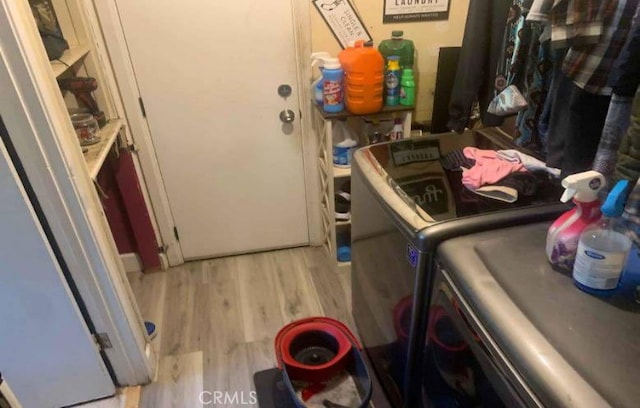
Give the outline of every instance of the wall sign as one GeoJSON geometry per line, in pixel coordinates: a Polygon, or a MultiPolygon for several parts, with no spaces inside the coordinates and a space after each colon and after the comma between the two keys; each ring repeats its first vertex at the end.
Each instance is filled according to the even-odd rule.
{"type": "Polygon", "coordinates": [[[384,0],[384,10],[383,23],[409,22],[416,21],[443,20],[448,19],[449,13],[449,6],[450,0],[384,0]]]}
{"type": "Polygon", "coordinates": [[[345,49],[350,41],[360,40],[361,39],[366,41],[373,40],[359,17],[348,0],[313,0],[313,3],[331,30],[334,36],[339,42],[342,48],[345,49]]]}

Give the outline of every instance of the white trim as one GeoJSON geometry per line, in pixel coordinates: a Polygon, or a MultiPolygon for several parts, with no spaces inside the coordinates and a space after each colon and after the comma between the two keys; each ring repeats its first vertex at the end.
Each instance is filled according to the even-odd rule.
{"type": "Polygon", "coordinates": [[[146,119],[142,114],[139,101],[140,95],[123,31],[121,25],[117,7],[114,0],[107,0],[94,2],[101,28],[106,42],[105,46],[110,58],[122,99],[124,110],[130,126],[133,141],[138,147],[138,156],[152,207],[155,214],[155,218],[162,241],[167,247],[166,253],[170,267],[184,263],[179,242],[175,239],[174,230],[175,224],[171,212],[159,165],[146,119]]]}
{"type": "Polygon", "coordinates": [[[137,305],[132,302],[132,295],[102,208],[67,114],[64,103],[48,61],[28,5],[27,1],[0,0],[0,46],[2,51],[0,61],[0,111],[10,136],[62,254],[97,331],[107,333],[114,347],[105,350],[120,385],[133,385],[150,381],[156,368],[155,355],[148,356],[145,351],[147,339],[137,305]]]}
{"type": "Polygon", "coordinates": [[[303,2],[295,0],[291,0],[293,12],[294,36],[296,47],[296,54],[297,76],[299,86],[298,95],[300,109],[302,113],[301,122],[301,131],[305,177],[309,241],[310,245],[322,245],[321,197],[320,191],[318,159],[319,149],[313,125],[314,117],[313,106],[311,102],[311,88],[312,72],[309,60],[311,53],[311,18],[310,14],[311,2],[303,2]]]}
{"type": "Polygon", "coordinates": [[[119,255],[123,265],[124,271],[128,273],[133,272],[139,272],[143,271],[139,256],[135,253],[125,253],[119,255]]]}
{"type": "Polygon", "coordinates": [[[8,408],[22,408],[22,405],[21,405],[4,379],[0,379],[0,395],[2,395],[9,404],[8,408]]]}

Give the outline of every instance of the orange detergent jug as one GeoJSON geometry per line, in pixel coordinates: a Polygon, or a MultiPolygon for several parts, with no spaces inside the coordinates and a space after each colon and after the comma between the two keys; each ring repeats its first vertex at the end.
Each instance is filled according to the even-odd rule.
{"type": "Polygon", "coordinates": [[[373,43],[370,41],[366,43],[363,40],[355,41],[353,47],[349,46],[339,54],[339,59],[345,74],[345,84],[344,88],[346,109],[351,113],[356,114],[370,114],[380,111],[383,105],[384,99],[384,60],[382,55],[377,49],[373,48],[373,43]]]}

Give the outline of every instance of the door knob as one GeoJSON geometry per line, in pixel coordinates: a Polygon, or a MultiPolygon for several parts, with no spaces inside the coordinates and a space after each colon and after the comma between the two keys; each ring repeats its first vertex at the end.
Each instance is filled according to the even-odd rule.
{"type": "Polygon", "coordinates": [[[284,123],[291,123],[293,122],[295,118],[295,114],[292,110],[288,109],[281,111],[279,115],[280,120],[284,123]]]}

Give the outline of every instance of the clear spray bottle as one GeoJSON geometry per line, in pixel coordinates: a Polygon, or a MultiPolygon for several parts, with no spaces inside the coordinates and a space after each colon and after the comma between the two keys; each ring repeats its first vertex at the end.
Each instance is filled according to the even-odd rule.
{"type": "Polygon", "coordinates": [[[608,295],[616,288],[632,245],[631,239],[624,234],[624,230],[620,224],[620,217],[624,210],[624,206],[629,188],[629,180],[619,181],[609,194],[605,202],[601,207],[602,219],[586,228],[582,234],[580,239],[573,271],[573,276],[576,286],[589,293],[597,295],[608,295]]]}

